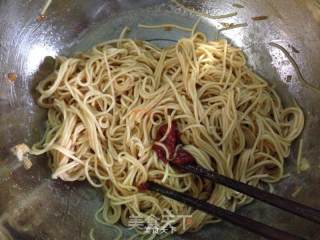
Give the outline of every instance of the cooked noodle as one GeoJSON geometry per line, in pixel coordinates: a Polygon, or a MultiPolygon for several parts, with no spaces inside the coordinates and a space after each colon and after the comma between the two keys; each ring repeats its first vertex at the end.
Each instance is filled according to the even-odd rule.
{"type": "Polygon", "coordinates": [[[219,28],[219,32],[221,32],[234,29],[239,28],[247,27],[249,25],[246,23],[242,23],[240,24],[231,24],[228,26],[224,28],[220,29],[219,28]]]}
{"type": "Polygon", "coordinates": [[[141,183],[151,180],[181,192],[187,193],[197,198],[204,199],[217,206],[232,210],[253,200],[238,192],[185,173],[177,171],[161,161],[152,149],[158,129],[163,124],[171,125],[174,120],[180,130],[184,149],[193,155],[199,165],[231,178],[256,186],[263,182],[270,184],[279,181],[284,175],[284,160],[289,154],[291,144],[302,131],[304,123],[304,115],[299,107],[284,107],[277,93],[266,82],[247,67],[245,57],[240,49],[230,46],[226,40],[208,41],[204,33],[196,33],[189,38],[180,39],[178,43],[162,49],[143,41],[137,41],[127,38],[122,38],[98,44],[89,51],[77,54],[69,58],[61,57],[57,58],[55,71],[46,79],[39,83],[37,90],[40,94],[38,101],[40,106],[48,109],[48,124],[43,140],[33,146],[31,153],[37,155],[50,152],[51,160],[52,177],[68,181],[87,180],[95,187],[101,187],[105,194],[102,217],[107,224],[114,224],[120,221],[126,226],[130,216],[138,216],[192,215],[192,223],[183,228],[182,220],[176,220],[175,226],[179,234],[200,229],[206,224],[218,221],[214,217],[157,194],[149,192],[139,192],[138,187],[141,183]]]}
{"type": "Polygon", "coordinates": [[[40,13],[41,16],[44,16],[46,13],[48,9],[52,2],[52,0],[47,0],[45,4],[40,13]]]}
{"type": "Polygon", "coordinates": [[[301,165],[302,155],[303,143],[303,139],[301,139],[299,143],[299,145],[297,157],[297,173],[300,173],[301,171],[301,165]]]}
{"type": "MultiPolygon", "coordinates": [[[[118,240],[122,239],[123,235],[123,233],[119,227],[115,225],[110,225],[104,222],[99,215],[103,212],[103,208],[101,208],[96,212],[95,217],[95,219],[97,223],[104,225],[111,228],[111,230],[115,230],[116,234],[116,237],[113,237],[114,240],[118,240]]],[[[94,234],[94,230],[96,229],[91,229],[89,234],[90,240],[95,240],[94,234]]]]}
{"type": "Polygon", "coordinates": [[[175,28],[182,31],[190,32],[193,30],[190,28],[182,27],[178,25],[172,24],[167,24],[153,25],[149,25],[139,24],[140,29],[141,28],[152,29],[162,28],[167,29],[175,28]]]}

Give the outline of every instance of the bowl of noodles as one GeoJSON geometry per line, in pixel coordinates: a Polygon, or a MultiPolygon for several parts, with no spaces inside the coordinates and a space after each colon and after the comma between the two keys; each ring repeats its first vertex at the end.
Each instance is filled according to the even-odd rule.
{"type": "Polygon", "coordinates": [[[0,189],[1,239],[209,239],[259,239],[255,235],[228,224],[215,217],[155,193],[142,191],[139,186],[147,181],[152,181],[231,211],[236,211],[260,221],[312,239],[317,239],[320,232],[318,226],[261,203],[243,194],[171,167],[170,160],[185,164],[184,153],[191,155],[200,166],[231,178],[319,209],[320,163],[318,141],[320,111],[318,107],[320,88],[317,78],[320,74],[317,49],[320,42],[318,1],[245,2],[221,1],[136,1],[101,1],[71,2],[49,1],[3,3],[0,9],[4,22],[0,39],[0,53],[2,77],[0,95],[1,112],[0,189]]]}

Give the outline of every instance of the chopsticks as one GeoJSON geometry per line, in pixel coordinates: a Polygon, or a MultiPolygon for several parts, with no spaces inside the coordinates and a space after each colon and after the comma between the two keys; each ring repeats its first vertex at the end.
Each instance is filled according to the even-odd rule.
{"type": "MultiPolygon", "coordinates": [[[[218,184],[220,184],[252,197],[289,212],[317,223],[320,223],[320,210],[315,209],[270,193],[244,183],[240,182],[206,169],[195,164],[196,162],[193,156],[187,151],[182,148],[178,148],[174,156],[171,151],[176,148],[179,141],[179,132],[176,123],[173,121],[168,133],[169,124],[164,124],[159,128],[156,139],[157,141],[163,138],[167,134],[166,139],[162,142],[166,147],[170,147],[172,158],[169,162],[163,149],[158,147],[157,145],[152,146],[159,159],[163,161],[165,164],[170,163],[170,165],[176,168],[213,181],[218,184]]],[[[146,182],[138,187],[143,191],[148,190],[157,192],[168,197],[184,203],[192,207],[213,215],[243,228],[272,240],[294,240],[303,239],[303,238],[258,222],[254,220],[222,208],[212,205],[209,203],[178,192],[153,182],[146,182]]]]}
{"type": "Polygon", "coordinates": [[[151,191],[157,192],[163,195],[176,200],[180,202],[184,203],[194,208],[210,214],[221,219],[229,222],[240,227],[264,237],[268,239],[277,240],[301,240],[305,239],[300,237],[289,233],[269,226],[246,217],[238,214],[210,204],[205,201],[197,199],[187,195],[170,189],[153,182],[146,182],[144,188],[145,188],[151,191]]]}
{"type": "MultiPolygon", "coordinates": [[[[185,194],[181,193],[160,185],[150,181],[144,184],[143,189],[153,191],[186,204],[194,208],[215,216],[226,221],[269,239],[276,240],[303,240],[303,238],[275,228],[238,214],[222,208],[213,205],[205,201],[194,198],[185,194]]],[[[289,212],[317,223],[320,223],[320,211],[288,199],[270,193],[249,185],[215,173],[197,165],[191,164],[175,164],[171,161],[171,165],[178,169],[195,174],[196,175],[213,181],[218,184],[220,184],[252,197],[289,212]]]]}
{"type": "Polygon", "coordinates": [[[260,189],[238,181],[232,179],[218,174],[212,171],[210,171],[198,165],[194,165],[190,164],[186,165],[179,165],[171,164],[176,168],[192,173],[201,177],[206,178],[212,180],[216,183],[220,184],[233,189],[237,191],[245,194],[259,200],[284,210],[296,215],[312,221],[320,224],[320,210],[315,209],[285,198],[276,195],[260,189]]]}

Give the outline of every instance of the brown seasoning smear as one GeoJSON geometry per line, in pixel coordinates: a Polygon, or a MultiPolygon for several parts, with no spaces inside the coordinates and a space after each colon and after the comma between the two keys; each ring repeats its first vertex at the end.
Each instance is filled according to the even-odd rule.
{"type": "Polygon", "coordinates": [[[172,27],[171,26],[167,26],[163,28],[165,29],[163,30],[168,31],[172,31],[172,27]]]}
{"type": "Polygon", "coordinates": [[[252,17],[252,20],[256,21],[267,20],[268,18],[268,16],[255,16],[257,17],[252,17]]]}
{"type": "Polygon", "coordinates": [[[11,72],[7,74],[7,78],[11,81],[13,82],[17,80],[17,74],[13,72],[11,72]]]}
{"type": "Polygon", "coordinates": [[[292,52],[299,53],[301,52],[292,45],[289,45],[289,47],[294,51],[292,52]]]}
{"type": "Polygon", "coordinates": [[[47,19],[47,16],[45,15],[40,15],[36,17],[36,20],[39,22],[43,21],[47,19]]]}

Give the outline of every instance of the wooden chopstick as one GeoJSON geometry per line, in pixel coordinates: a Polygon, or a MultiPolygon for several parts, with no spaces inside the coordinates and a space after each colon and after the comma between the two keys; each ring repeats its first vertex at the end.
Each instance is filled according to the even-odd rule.
{"type": "Polygon", "coordinates": [[[151,191],[157,192],[163,195],[176,200],[180,202],[184,203],[194,208],[202,211],[241,227],[245,229],[269,239],[276,240],[301,240],[305,239],[300,237],[289,233],[272,227],[238,214],[210,204],[206,202],[176,191],[170,189],[153,182],[146,182],[143,187],[151,191]]]}
{"type": "Polygon", "coordinates": [[[260,189],[238,181],[232,179],[218,174],[212,171],[210,171],[200,166],[191,164],[185,165],[177,165],[171,164],[179,169],[192,173],[201,177],[206,178],[212,180],[217,183],[233,189],[237,191],[245,194],[252,197],[284,210],[317,223],[320,223],[320,210],[315,209],[285,198],[276,195],[260,189]]]}

